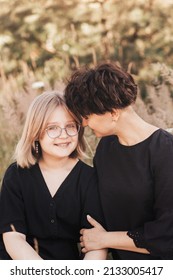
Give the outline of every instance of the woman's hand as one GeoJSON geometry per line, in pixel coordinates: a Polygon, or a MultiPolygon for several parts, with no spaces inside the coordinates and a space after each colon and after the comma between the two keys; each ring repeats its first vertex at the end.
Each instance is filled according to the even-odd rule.
{"type": "Polygon", "coordinates": [[[125,250],[142,253],[146,254],[150,254],[149,253],[145,248],[140,248],[136,247],[133,241],[133,239],[128,236],[126,231],[123,231],[107,232],[98,222],[88,215],[87,216],[89,223],[94,227],[90,229],[81,229],[80,234],[81,232],[80,243],[82,249],[83,254],[92,250],[98,250],[107,248],[111,248],[121,250],[125,250]]]}
{"type": "Polygon", "coordinates": [[[87,219],[89,222],[93,227],[94,228],[88,229],[81,229],[80,232],[81,236],[80,239],[80,243],[82,250],[83,253],[85,253],[92,250],[98,250],[106,248],[104,245],[105,233],[107,233],[105,229],[94,219],[91,216],[87,215],[87,219]]]}

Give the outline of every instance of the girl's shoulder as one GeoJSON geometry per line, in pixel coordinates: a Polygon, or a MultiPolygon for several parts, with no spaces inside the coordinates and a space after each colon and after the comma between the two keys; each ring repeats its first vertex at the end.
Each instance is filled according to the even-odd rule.
{"type": "Polygon", "coordinates": [[[79,160],[78,164],[77,164],[81,172],[84,172],[90,174],[94,173],[94,169],[93,166],[90,165],[81,160],[79,160]]]}
{"type": "Polygon", "coordinates": [[[5,172],[4,177],[8,178],[9,177],[15,176],[18,171],[18,167],[16,162],[12,162],[14,163],[11,163],[8,167],[5,172]]]}
{"type": "Polygon", "coordinates": [[[6,188],[10,189],[13,188],[11,189],[15,188],[13,189],[19,188],[20,182],[19,175],[18,171],[19,169],[16,162],[14,162],[10,164],[6,170],[3,177],[2,184],[2,188],[1,190],[5,188],[6,190],[6,188]]]}
{"type": "Polygon", "coordinates": [[[73,172],[73,176],[74,176],[79,179],[79,182],[82,182],[84,184],[88,184],[89,181],[93,180],[97,177],[96,174],[95,168],[81,160],[80,159],[77,165],[77,167],[74,171],[76,172],[73,172]]]}
{"type": "Polygon", "coordinates": [[[6,180],[15,180],[15,181],[22,176],[26,177],[28,173],[28,171],[32,171],[31,170],[36,168],[36,165],[32,166],[29,168],[23,168],[18,165],[17,162],[14,162],[10,164],[6,170],[4,174],[4,175],[3,179],[6,180]]]}

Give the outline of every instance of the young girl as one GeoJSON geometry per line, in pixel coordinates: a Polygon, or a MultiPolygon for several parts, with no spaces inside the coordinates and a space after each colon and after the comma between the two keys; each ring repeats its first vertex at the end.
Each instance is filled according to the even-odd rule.
{"type": "MultiPolygon", "coordinates": [[[[15,154],[16,162],[10,165],[5,174],[2,185],[0,200],[0,223],[1,245],[1,259],[16,259],[21,260],[52,259],[56,260],[75,259],[80,259],[80,254],[78,249],[79,235],[81,227],[90,227],[86,217],[88,213],[93,216],[102,223],[102,214],[98,197],[96,179],[92,168],[77,158],[82,155],[84,149],[83,130],[78,121],[68,110],[62,98],[57,92],[46,92],[35,98],[29,109],[21,138],[16,148],[15,154]]],[[[106,259],[106,250],[98,250],[89,252],[85,255],[84,259],[106,259]]]]}

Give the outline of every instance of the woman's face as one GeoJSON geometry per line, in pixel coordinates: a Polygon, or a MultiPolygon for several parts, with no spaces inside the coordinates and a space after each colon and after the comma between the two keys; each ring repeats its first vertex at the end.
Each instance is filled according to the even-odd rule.
{"type": "Polygon", "coordinates": [[[76,135],[72,136],[68,135],[65,129],[63,128],[66,128],[69,133],[70,134],[76,134],[72,133],[75,131],[76,124],[73,118],[63,106],[58,106],[55,110],[51,115],[49,119],[47,124],[46,129],[42,135],[39,140],[42,151],[42,154],[43,158],[48,157],[60,158],[67,157],[76,149],[78,142],[78,134],[77,132],[76,135]]]}
{"type": "Polygon", "coordinates": [[[83,118],[83,122],[82,123],[84,127],[87,126],[89,126],[93,131],[97,137],[102,137],[112,135],[116,134],[115,133],[115,122],[113,121],[113,117],[110,111],[106,113],[101,115],[93,114],[89,115],[87,118],[83,118]]]}

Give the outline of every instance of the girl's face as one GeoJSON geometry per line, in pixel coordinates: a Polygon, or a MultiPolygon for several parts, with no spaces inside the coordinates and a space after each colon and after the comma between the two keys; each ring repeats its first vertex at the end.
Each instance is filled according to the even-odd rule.
{"type": "Polygon", "coordinates": [[[63,106],[58,106],[55,110],[51,115],[49,119],[47,124],[46,129],[41,136],[39,140],[42,151],[42,155],[44,159],[46,157],[53,158],[61,159],[59,158],[69,157],[70,154],[76,149],[78,142],[78,138],[77,127],[76,123],[72,117],[68,112],[63,106]]]}

